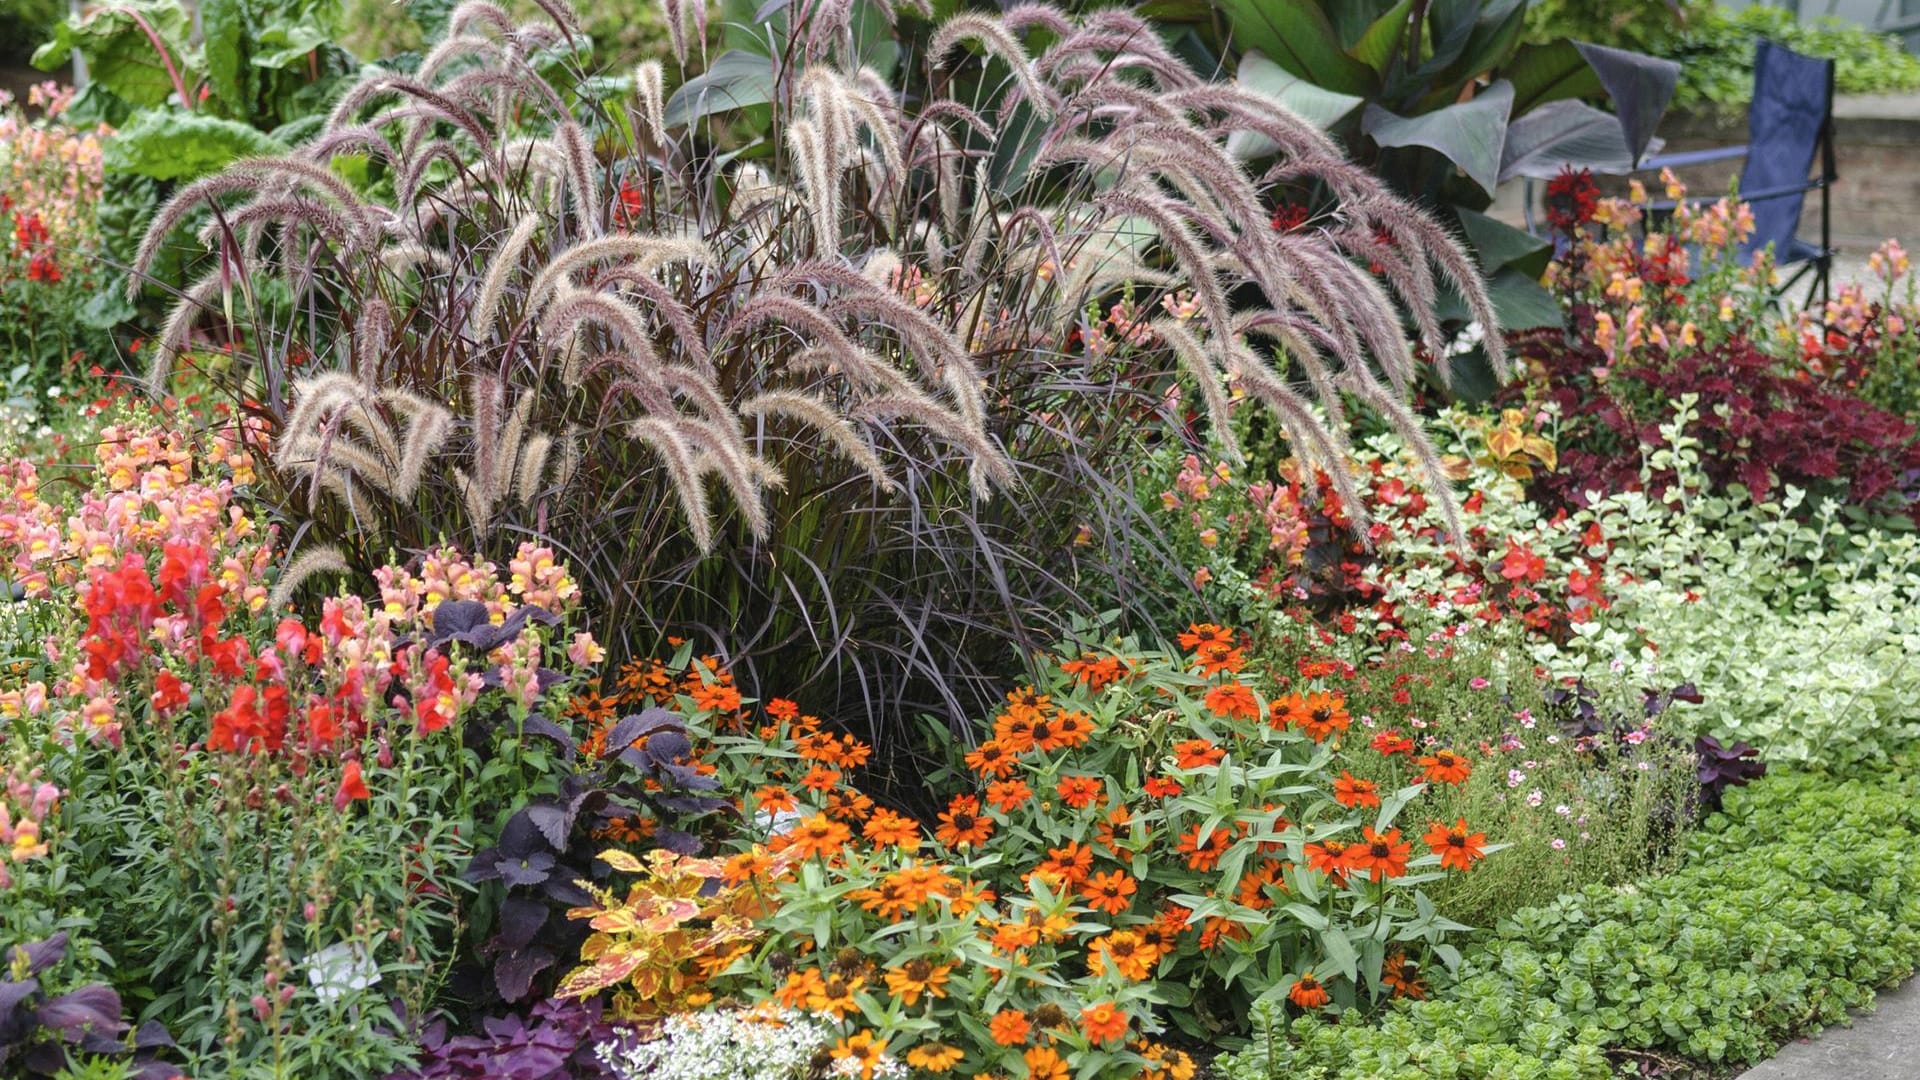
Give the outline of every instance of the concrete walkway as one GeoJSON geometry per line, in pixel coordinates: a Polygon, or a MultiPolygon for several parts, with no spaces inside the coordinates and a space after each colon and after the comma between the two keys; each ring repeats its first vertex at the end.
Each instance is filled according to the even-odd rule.
{"type": "Polygon", "coordinates": [[[1920,984],[1920,979],[1912,979],[1896,989],[1878,994],[1876,1011],[1856,1017],[1853,1027],[1829,1029],[1818,1036],[1789,1043],[1777,1056],[1738,1076],[1739,1080],[1920,1080],[1920,984]]]}

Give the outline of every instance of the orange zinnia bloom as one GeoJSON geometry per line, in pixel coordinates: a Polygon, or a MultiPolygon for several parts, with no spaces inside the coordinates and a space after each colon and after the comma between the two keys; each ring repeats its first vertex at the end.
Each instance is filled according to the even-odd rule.
{"type": "Polygon", "coordinates": [[[1056,785],[1056,792],[1067,806],[1076,809],[1083,809],[1104,799],[1104,787],[1097,778],[1088,776],[1067,776],[1061,778],[1056,785]]]}
{"type": "Polygon", "coordinates": [[[1192,739],[1175,744],[1172,749],[1175,755],[1177,767],[1183,769],[1193,769],[1217,765],[1225,757],[1225,751],[1206,739],[1192,739]]]}
{"type": "Polygon", "coordinates": [[[1080,892],[1088,901],[1090,906],[1113,916],[1118,916],[1131,905],[1130,897],[1136,893],[1137,885],[1133,878],[1123,871],[1116,870],[1093,875],[1082,884],[1080,892]]]}
{"type": "Polygon", "coordinates": [[[1178,635],[1179,643],[1193,655],[1194,662],[1207,677],[1224,672],[1239,672],[1244,666],[1244,650],[1235,646],[1237,636],[1234,630],[1212,624],[1192,624],[1187,632],[1178,635]]]}
{"type": "MultiPolygon", "coordinates": [[[[856,1064],[858,1076],[863,1080],[870,1080],[884,1060],[887,1048],[887,1041],[876,1037],[873,1031],[862,1031],[850,1037],[840,1039],[831,1050],[832,1056],[837,1061],[849,1061],[856,1064]]],[[[854,1075],[850,1069],[844,1075],[854,1075]]]]}
{"type": "Polygon", "coordinates": [[[1018,1045],[1027,1042],[1031,1032],[1031,1025],[1027,1016],[1023,1011],[1012,1009],[1002,1009],[989,1021],[989,1031],[996,1044],[1004,1046],[1018,1045]]]}
{"type": "Polygon", "coordinates": [[[1469,833],[1466,821],[1462,817],[1451,827],[1435,821],[1422,839],[1440,857],[1442,868],[1470,871],[1477,860],[1484,858],[1485,833],[1469,833]]]}
{"type": "Polygon", "coordinates": [[[770,717],[780,721],[791,721],[799,715],[799,709],[796,703],[785,698],[773,697],[766,703],[765,710],[770,717]]]}
{"type": "Polygon", "coordinates": [[[1381,805],[1381,800],[1376,790],[1376,784],[1372,781],[1355,778],[1348,772],[1343,771],[1343,775],[1334,782],[1334,797],[1337,802],[1346,807],[1356,807],[1360,806],[1377,807],[1381,805]]]}
{"type": "Polygon", "coordinates": [[[783,1007],[796,1010],[805,1008],[811,1000],[824,993],[825,983],[820,971],[815,969],[803,969],[790,973],[783,986],[776,994],[777,999],[783,1007]]]}
{"type": "Polygon", "coordinates": [[[1071,1074],[1068,1065],[1052,1047],[1040,1046],[1024,1051],[1022,1057],[1028,1069],[1027,1080],[1068,1080],[1071,1074]]]}
{"type": "Polygon", "coordinates": [[[1129,1018],[1127,1013],[1112,1003],[1099,1003],[1081,1010],[1081,1026],[1088,1039],[1096,1044],[1124,1038],[1129,1026],[1129,1018]]]}
{"type": "Polygon", "coordinates": [[[1456,784],[1464,782],[1472,771],[1467,759],[1449,750],[1443,749],[1417,759],[1416,763],[1424,769],[1423,778],[1430,782],[1456,784]]]}
{"type": "Polygon", "coordinates": [[[1419,977],[1417,966],[1408,960],[1403,952],[1397,951],[1385,957],[1381,974],[1381,982],[1391,989],[1396,997],[1405,997],[1417,1000],[1424,998],[1428,990],[1427,984],[1419,977]]]}
{"type": "Polygon", "coordinates": [[[945,986],[953,965],[935,965],[923,958],[915,958],[896,968],[889,969],[885,977],[889,992],[909,1006],[915,1005],[923,994],[931,998],[942,998],[946,996],[945,986]]]}
{"type": "Polygon", "coordinates": [[[1023,779],[1015,778],[1010,780],[993,782],[988,786],[986,800],[1004,813],[1009,813],[1033,797],[1033,792],[1023,779]]]}
{"type": "Polygon", "coordinates": [[[1065,847],[1048,849],[1048,858],[1037,867],[1034,872],[1052,881],[1075,887],[1086,879],[1091,870],[1092,860],[1092,849],[1075,842],[1069,842],[1065,847]]]}
{"type": "Polygon", "coordinates": [[[1301,707],[1304,715],[1296,714],[1294,720],[1317,742],[1323,741],[1337,731],[1344,730],[1350,726],[1351,718],[1345,707],[1344,698],[1337,694],[1315,693],[1308,696],[1301,707]]]}
{"type": "Polygon", "coordinates": [[[757,809],[770,814],[795,811],[797,804],[788,789],[779,786],[769,785],[759,789],[754,796],[757,809]]]}
{"type": "Polygon", "coordinates": [[[1324,842],[1308,843],[1304,848],[1309,868],[1326,875],[1337,885],[1344,884],[1348,867],[1347,846],[1338,841],[1329,840],[1324,842]]]}
{"type": "Polygon", "coordinates": [[[1232,843],[1232,835],[1224,828],[1216,828],[1203,840],[1200,836],[1200,825],[1195,825],[1181,838],[1177,846],[1179,852],[1188,856],[1187,865],[1191,870],[1211,871],[1232,843]]]}
{"type": "Polygon", "coordinates": [[[1266,890],[1272,888],[1281,892],[1287,891],[1284,879],[1285,864],[1274,860],[1267,860],[1262,866],[1243,875],[1238,885],[1236,900],[1243,906],[1258,910],[1270,907],[1273,902],[1269,897],[1266,890]]]}
{"type": "Polygon", "coordinates": [[[1017,765],[1017,758],[1007,747],[996,740],[987,740],[965,757],[966,764],[980,776],[1002,779],[1011,774],[1017,765]]]}
{"type": "Polygon", "coordinates": [[[1384,834],[1378,833],[1369,825],[1363,829],[1363,842],[1349,847],[1346,851],[1347,864],[1353,872],[1367,874],[1374,881],[1403,876],[1406,871],[1406,863],[1411,854],[1411,844],[1401,842],[1399,829],[1390,829],[1384,834]]]}
{"type": "Polygon", "coordinates": [[[1038,719],[1037,714],[1019,713],[1008,711],[996,718],[994,741],[1000,744],[1009,752],[1017,755],[1032,751],[1037,745],[1034,729],[1038,719]]]}
{"type": "Polygon", "coordinates": [[[939,825],[935,833],[936,838],[948,848],[984,844],[993,834],[994,824],[992,820],[981,816],[979,800],[972,796],[955,796],[948,809],[939,815],[939,825]]]}
{"type": "Polygon", "coordinates": [[[723,870],[723,878],[729,885],[739,885],[769,873],[776,865],[775,860],[763,848],[757,847],[750,851],[737,854],[728,859],[723,870]]]}
{"type": "Polygon", "coordinates": [[[938,1074],[951,1070],[964,1056],[964,1051],[957,1047],[939,1043],[913,1047],[904,1058],[910,1067],[938,1074]]]}
{"type": "Polygon", "coordinates": [[[866,821],[862,830],[864,836],[874,843],[906,848],[918,847],[919,839],[919,828],[917,823],[911,819],[890,810],[881,809],[866,821]]]}
{"type": "Polygon", "coordinates": [[[820,991],[809,997],[807,1006],[810,1011],[831,1013],[836,1019],[843,1019],[850,1013],[859,1011],[859,1006],[854,996],[864,985],[864,978],[858,977],[847,978],[837,975],[830,975],[824,978],[820,991]]]}
{"type": "Polygon", "coordinates": [[[1160,798],[1176,796],[1183,792],[1183,787],[1179,781],[1165,777],[1154,777],[1147,780],[1143,786],[1144,792],[1151,797],[1160,798]]]}
{"type": "Polygon", "coordinates": [[[1317,1009],[1327,1004],[1330,1000],[1330,995],[1310,971],[1302,974],[1288,993],[1289,1000],[1303,1009],[1317,1009]]]}
{"type": "Polygon", "coordinates": [[[1251,688],[1237,681],[1231,681],[1212,688],[1205,696],[1204,704],[1214,715],[1226,718],[1234,718],[1252,721],[1260,719],[1260,701],[1251,688]]]}
{"type": "Polygon", "coordinates": [[[799,848],[804,856],[816,856],[827,859],[838,853],[851,838],[851,831],[846,825],[830,819],[824,815],[815,815],[803,820],[788,834],[794,846],[799,848]]]}
{"type": "Polygon", "coordinates": [[[840,772],[815,763],[801,781],[801,786],[817,792],[826,792],[838,786],[842,776],[840,772]]]}
{"type": "Polygon", "coordinates": [[[1150,977],[1159,958],[1159,952],[1147,945],[1141,934],[1133,930],[1117,930],[1094,940],[1089,947],[1088,967],[1096,976],[1104,975],[1109,965],[1122,977],[1134,981],[1144,980],[1150,977]]]}
{"type": "Polygon", "coordinates": [[[1048,750],[1070,748],[1089,741],[1094,729],[1092,719],[1085,712],[1060,710],[1054,717],[1051,723],[1050,738],[1041,742],[1041,748],[1048,750]]]}

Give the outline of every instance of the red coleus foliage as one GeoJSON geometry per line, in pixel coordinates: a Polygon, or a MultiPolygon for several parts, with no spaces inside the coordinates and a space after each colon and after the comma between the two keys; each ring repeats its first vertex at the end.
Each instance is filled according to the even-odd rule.
{"type": "MultiPolygon", "coordinates": [[[[1698,439],[1702,469],[1716,485],[1741,483],[1758,498],[1770,497],[1782,485],[1792,485],[1876,511],[1904,514],[1920,524],[1920,432],[1903,419],[1811,377],[1782,374],[1776,360],[1743,338],[1676,356],[1649,344],[1628,361],[1612,365],[1578,328],[1590,325],[1590,312],[1575,308],[1576,344],[1557,331],[1522,337],[1519,351],[1542,375],[1529,386],[1506,390],[1509,402],[1529,394],[1557,401],[1563,418],[1558,445],[1560,468],[1534,477],[1529,494],[1551,507],[1584,506],[1589,491],[1639,490],[1644,451],[1660,444],[1659,426],[1672,420],[1672,403],[1685,394],[1697,394],[1699,416],[1688,432],[1698,439]],[[1596,368],[1607,371],[1604,383],[1593,376],[1596,368]]],[[[1663,490],[1672,477],[1655,476],[1655,490],[1663,490]]]]}

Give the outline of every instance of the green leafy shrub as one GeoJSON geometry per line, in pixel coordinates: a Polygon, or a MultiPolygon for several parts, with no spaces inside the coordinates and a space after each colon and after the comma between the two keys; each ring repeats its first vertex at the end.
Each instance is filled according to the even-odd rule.
{"type": "Polygon", "coordinates": [[[1691,841],[1687,869],[1620,889],[1593,887],[1517,914],[1466,956],[1462,978],[1426,1002],[1401,1003],[1375,1024],[1328,1026],[1307,1018],[1288,1023],[1275,1014],[1253,1049],[1217,1063],[1230,1080],[1365,1075],[1401,1080],[1429,1077],[1444,1060],[1445,1075],[1465,1078],[1522,1076],[1572,1080],[1613,1076],[1606,1051],[1618,1048],[1680,1054],[1723,1067],[1767,1057],[1787,1038],[1848,1020],[1848,1010],[1869,1005],[1875,990],[1911,974],[1920,940],[1920,848],[1915,847],[1920,780],[1888,772],[1841,781],[1821,774],[1775,775],[1729,796],[1726,812],[1713,818],[1691,841]]]}
{"type": "Polygon", "coordinates": [[[1837,92],[1848,94],[1892,93],[1920,88],[1920,59],[1907,52],[1900,39],[1839,18],[1800,19],[1788,6],[1754,3],[1735,10],[1707,0],[1688,0],[1683,4],[1660,0],[1597,4],[1576,0],[1544,0],[1528,13],[1528,36],[1542,41],[1565,37],[1642,50],[1683,64],[1673,103],[1676,108],[1742,110],[1751,98],[1755,42],[1764,37],[1808,56],[1835,59],[1837,92]]]}

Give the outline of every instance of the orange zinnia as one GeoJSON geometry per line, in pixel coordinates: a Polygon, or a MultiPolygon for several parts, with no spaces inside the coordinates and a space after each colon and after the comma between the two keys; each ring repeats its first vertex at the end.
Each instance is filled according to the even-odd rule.
{"type": "Polygon", "coordinates": [[[851,831],[846,825],[830,819],[824,815],[815,815],[803,820],[788,834],[794,846],[800,849],[804,856],[817,856],[823,859],[832,858],[851,838],[851,831]]]}
{"type": "Polygon", "coordinates": [[[984,844],[992,835],[995,826],[992,820],[981,816],[979,800],[972,796],[955,796],[948,809],[939,815],[940,824],[935,833],[937,839],[948,848],[984,844]]]}
{"type": "Polygon", "coordinates": [[[1330,1000],[1330,995],[1310,971],[1302,974],[1289,991],[1288,996],[1293,1003],[1304,1009],[1317,1009],[1327,1004],[1330,1000]]]}
{"type": "Polygon", "coordinates": [[[1260,701],[1251,688],[1237,681],[1231,681],[1212,688],[1205,696],[1204,704],[1214,715],[1230,719],[1234,718],[1252,721],[1260,719],[1260,701]]]}
{"type": "Polygon", "coordinates": [[[916,958],[886,972],[886,981],[889,992],[909,1006],[915,1005],[923,994],[931,998],[942,998],[946,996],[945,986],[952,968],[951,964],[937,966],[922,958],[916,958]]]}
{"type": "Polygon", "coordinates": [[[1071,1074],[1068,1065],[1052,1047],[1041,1046],[1031,1048],[1023,1052],[1022,1058],[1028,1068],[1027,1080],[1068,1080],[1071,1074]]]}
{"type": "Polygon", "coordinates": [[[966,763],[973,771],[982,776],[1002,779],[1009,775],[1017,765],[1017,760],[1007,747],[995,740],[987,740],[965,757],[966,763]]]}
{"type": "Polygon", "coordinates": [[[1048,849],[1048,858],[1037,867],[1035,872],[1052,881],[1075,887],[1086,879],[1091,870],[1092,860],[1092,849],[1075,842],[1069,842],[1065,847],[1048,849]]]}
{"type": "Polygon", "coordinates": [[[864,836],[873,843],[906,848],[918,847],[919,839],[919,826],[914,820],[889,810],[881,809],[866,821],[862,830],[864,836]]]}
{"type": "Polygon", "coordinates": [[[1137,885],[1133,878],[1122,870],[1095,874],[1083,883],[1080,891],[1092,907],[1115,917],[1126,910],[1131,904],[1130,897],[1137,892],[1137,885]]]}
{"type": "Polygon", "coordinates": [[[1294,720],[1317,742],[1323,741],[1337,731],[1344,730],[1350,726],[1351,718],[1345,707],[1344,698],[1337,694],[1313,693],[1306,698],[1299,712],[1294,713],[1294,720]]]}
{"type": "Polygon", "coordinates": [[[1199,667],[1204,675],[1211,677],[1223,671],[1238,672],[1244,667],[1244,650],[1235,646],[1237,636],[1234,630],[1212,624],[1192,624],[1187,632],[1178,635],[1179,643],[1193,655],[1195,665],[1199,667]]]}
{"type": "Polygon", "coordinates": [[[1431,782],[1453,784],[1463,783],[1470,775],[1471,769],[1468,760],[1449,750],[1442,749],[1430,755],[1418,758],[1416,763],[1424,769],[1423,778],[1431,782]]]}
{"type": "Polygon", "coordinates": [[[1051,721],[1051,738],[1041,743],[1042,749],[1050,750],[1074,747],[1089,741],[1094,729],[1092,718],[1083,712],[1060,710],[1051,721]]]}
{"type": "Polygon", "coordinates": [[[1172,749],[1175,755],[1177,767],[1183,769],[1195,769],[1217,765],[1225,757],[1225,751],[1206,739],[1192,739],[1175,744],[1172,749]]]}
{"type": "Polygon", "coordinates": [[[1129,1026],[1129,1018],[1127,1013],[1112,1003],[1100,1003],[1081,1009],[1081,1029],[1090,1041],[1096,1044],[1124,1038],[1129,1026]]]}
{"type": "Polygon", "coordinates": [[[1346,872],[1349,868],[1347,846],[1338,841],[1329,840],[1324,842],[1308,843],[1304,849],[1309,868],[1326,875],[1337,885],[1345,883],[1346,872]]]}
{"type": "Polygon", "coordinates": [[[1201,825],[1196,825],[1182,836],[1177,846],[1179,852],[1188,856],[1187,865],[1191,870],[1211,871],[1232,843],[1232,836],[1226,829],[1216,828],[1203,840],[1200,836],[1201,825]]]}
{"type": "Polygon", "coordinates": [[[1284,879],[1285,864],[1274,860],[1267,860],[1262,866],[1243,875],[1238,886],[1236,900],[1243,906],[1258,910],[1270,907],[1273,902],[1269,897],[1266,890],[1272,888],[1281,892],[1287,891],[1284,879]]]}
{"type": "Polygon", "coordinates": [[[757,809],[770,814],[796,811],[797,804],[792,795],[786,787],[768,785],[759,789],[754,796],[757,809]]]}
{"type": "Polygon", "coordinates": [[[1354,872],[1367,874],[1374,881],[1403,876],[1411,853],[1411,844],[1401,842],[1399,829],[1390,829],[1384,834],[1378,833],[1369,825],[1363,829],[1363,842],[1348,848],[1346,854],[1348,865],[1354,872]]]}
{"type": "Polygon", "coordinates": [[[1440,857],[1442,868],[1471,871],[1476,861],[1485,857],[1484,847],[1486,839],[1484,833],[1469,833],[1466,821],[1462,817],[1451,827],[1435,821],[1422,839],[1440,857]]]}
{"type": "Polygon", "coordinates": [[[939,1043],[933,1043],[911,1048],[904,1058],[910,1067],[937,1074],[949,1071],[964,1057],[964,1051],[957,1047],[939,1043]]]}
{"type": "MultiPolygon", "coordinates": [[[[873,1031],[862,1031],[852,1036],[840,1039],[832,1049],[831,1054],[836,1061],[853,1062],[857,1067],[857,1075],[863,1080],[871,1080],[884,1061],[888,1044],[886,1040],[877,1038],[873,1031]]],[[[843,1075],[854,1075],[854,1070],[841,1069],[836,1071],[843,1075]]]]}
{"type": "Polygon", "coordinates": [[[790,973],[783,986],[776,994],[776,998],[784,1008],[804,1009],[812,999],[824,993],[824,980],[819,969],[804,969],[790,973]]]}
{"type": "Polygon", "coordinates": [[[1002,1009],[989,1021],[989,1031],[996,1044],[1004,1046],[1018,1045],[1027,1042],[1031,1032],[1031,1026],[1027,1016],[1024,1012],[1014,1009],[1002,1009]]]}
{"type": "Polygon", "coordinates": [[[1094,940],[1089,947],[1088,967],[1096,976],[1105,974],[1109,964],[1121,977],[1134,981],[1141,981],[1150,977],[1159,958],[1158,951],[1147,945],[1141,934],[1133,930],[1117,930],[1094,940]]]}
{"type": "Polygon", "coordinates": [[[1010,780],[993,782],[989,784],[986,795],[987,801],[1004,813],[1009,813],[1033,797],[1033,792],[1023,779],[1015,778],[1010,780]]]}
{"type": "Polygon", "coordinates": [[[1334,782],[1334,797],[1337,802],[1346,807],[1356,807],[1360,806],[1377,807],[1382,804],[1374,782],[1353,777],[1350,772],[1343,771],[1343,775],[1334,782]]]}
{"type": "Polygon", "coordinates": [[[1104,787],[1097,778],[1088,776],[1067,776],[1061,778],[1056,785],[1056,792],[1067,806],[1076,809],[1083,809],[1101,800],[1104,794],[1104,787]]]}

